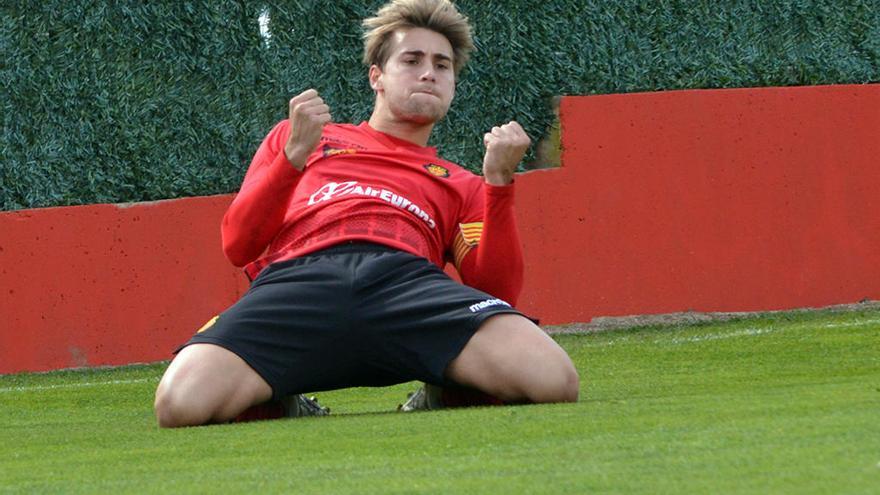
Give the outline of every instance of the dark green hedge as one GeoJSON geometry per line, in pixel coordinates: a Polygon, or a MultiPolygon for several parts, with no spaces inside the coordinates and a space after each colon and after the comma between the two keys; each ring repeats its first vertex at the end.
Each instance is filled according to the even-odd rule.
{"type": "MultiPolygon", "coordinates": [[[[0,102],[4,127],[0,141],[0,209],[146,200],[231,192],[237,188],[255,147],[273,123],[285,117],[287,98],[307,87],[316,87],[332,107],[336,120],[357,122],[368,118],[373,99],[360,60],[360,20],[374,11],[383,0],[293,1],[264,3],[224,0],[87,2],[5,0],[0,28],[0,102]],[[261,38],[257,20],[263,10],[269,13],[271,38],[261,38]]],[[[434,140],[446,157],[478,170],[481,159],[481,134],[496,123],[517,118],[535,139],[543,136],[553,121],[552,96],[680,89],[880,82],[880,3],[875,0],[700,1],[513,0],[509,1],[461,0],[457,4],[473,21],[478,49],[459,85],[457,99],[447,120],[437,128],[434,140]]]]}

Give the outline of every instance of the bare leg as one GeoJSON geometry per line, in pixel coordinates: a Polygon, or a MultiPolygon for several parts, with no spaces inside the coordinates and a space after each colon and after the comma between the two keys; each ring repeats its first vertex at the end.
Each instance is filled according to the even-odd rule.
{"type": "Polygon", "coordinates": [[[461,385],[473,387],[507,402],[573,402],[577,400],[579,388],[579,376],[566,352],[542,330],[525,317],[513,314],[501,314],[488,319],[473,336],[457,358],[452,361],[446,371],[447,377],[461,385]]]}
{"type": "Polygon", "coordinates": [[[156,391],[155,412],[160,427],[177,427],[229,421],[250,406],[269,400],[272,395],[272,390],[268,383],[241,358],[225,348],[211,344],[193,344],[183,348],[167,369],[156,391]]]}

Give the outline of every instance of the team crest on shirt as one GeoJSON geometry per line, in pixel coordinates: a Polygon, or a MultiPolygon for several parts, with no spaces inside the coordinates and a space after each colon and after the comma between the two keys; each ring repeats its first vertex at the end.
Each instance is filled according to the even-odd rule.
{"type": "Polygon", "coordinates": [[[437,177],[444,178],[449,178],[450,174],[448,169],[442,166],[433,163],[429,163],[424,165],[424,167],[428,172],[437,177]]]}
{"type": "Polygon", "coordinates": [[[341,147],[333,146],[329,144],[325,144],[322,149],[323,157],[335,156],[345,154],[353,154],[357,153],[357,150],[353,148],[345,148],[341,147]]]}

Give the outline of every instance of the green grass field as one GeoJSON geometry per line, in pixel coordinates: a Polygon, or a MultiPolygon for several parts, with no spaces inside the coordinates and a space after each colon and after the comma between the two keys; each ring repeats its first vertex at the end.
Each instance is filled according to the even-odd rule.
{"type": "Polygon", "coordinates": [[[0,376],[0,492],[35,493],[251,492],[268,493],[793,493],[880,493],[880,309],[858,311],[782,314],[709,325],[646,328],[556,337],[572,356],[582,375],[581,399],[577,404],[464,409],[403,414],[393,411],[414,384],[378,389],[352,389],[319,394],[320,401],[334,410],[332,416],[159,431],[151,411],[153,392],[166,364],[106,369],[0,376]]]}

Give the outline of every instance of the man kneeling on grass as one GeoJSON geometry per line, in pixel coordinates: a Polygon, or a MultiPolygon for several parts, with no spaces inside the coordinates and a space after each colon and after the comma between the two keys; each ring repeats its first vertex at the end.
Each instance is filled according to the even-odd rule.
{"type": "Polygon", "coordinates": [[[369,121],[357,125],[331,123],[330,108],[312,88],[289,100],[289,118],[276,125],[257,150],[239,192],[222,221],[223,249],[233,264],[244,267],[253,284],[235,305],[207,324],[180,349],[158,385],[154,409],[162,427],[197,425],[264,416],[322,415],[328,412],[302,392],[365,386],[386,386],[417,379],[428,384],[405,403],[404,410],[493,402],[527,403],[576,401],[579,387],[578,374],[566,353],[535,324],[512,307],[522,287],[523,260],[514,217],[514,172],[531,141],[516,121],[495,127],[484,136],[483,178],[439,157],[435,148],[426,146],[435,123],[445,116],[453,98],[457,77],[473,48],[469,23],[448,0],[393,0],[365,22],[365,58],[376,103],[369,121]],[[448,261],[455,264],[465,285],[453,281],[440,268],[448,261]]]}

